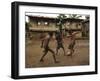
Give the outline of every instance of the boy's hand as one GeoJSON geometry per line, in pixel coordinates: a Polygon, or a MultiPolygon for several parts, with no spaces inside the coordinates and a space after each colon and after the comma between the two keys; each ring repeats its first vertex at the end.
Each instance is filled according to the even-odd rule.
{"type": "Polygon", "coordinates": [[[80,31],[76,32],[74,32],[73,35],[80,33],[80,31]]]}

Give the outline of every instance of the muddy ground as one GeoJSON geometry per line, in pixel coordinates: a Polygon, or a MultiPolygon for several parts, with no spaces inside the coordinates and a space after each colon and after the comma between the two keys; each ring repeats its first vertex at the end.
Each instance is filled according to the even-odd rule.
{"type": "MultiPolygon", "coordinates": [[[[36,39],[38,40],[31,39],[33,40],[27,40],[26,43],[26,48],[25,48],[26,50],[25,55],[26,53],[25,60],[25,67],[28,68],[43,67],[48,67],[63,66],[76,66],[85,65],[89,65],[89,41],[87,40],[76,40],[75,51],[72,57],[71,56],[67,56],[69,41],[70,40],[64,39],[64,43],[63,43],[66,50],[64,51],[66,51],[66,55],[65,57],[62,49],[59,50],[59,54],[57,55],[56,56],[56,57],[59,62],[60,63],[54,63],[54,61],[51,53],[49,51],[48,54],[45,56],[44,61],[45,62],[41,62],[39,61],[41,57],[43,54],[43,48],[39,47],[41,46],[41,40],[36,39]]],[[[51,40],[50,43],[50,48],[54,51],[56,52],[56,42],[55,40],[51,40]]]]}

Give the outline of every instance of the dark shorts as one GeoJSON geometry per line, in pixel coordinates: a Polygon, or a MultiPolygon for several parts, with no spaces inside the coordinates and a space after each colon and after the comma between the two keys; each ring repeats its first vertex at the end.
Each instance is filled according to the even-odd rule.
{"type": "Polygon", "coordinates": [[[57,43],[57,49],[62,48],[63,48],[63,44],[61,43],[57,43]]]}
{"type": "Polygon", "coordinates": [[[51,49],[47,46],[45,47],[44,48],[44,52],[47,52],[49,50],[47,49],[51,49]]]}
{"type": "Polygon", "coordinates": [[[46,46],[48,47],[45,47],[43,52],[46,53],[49,51],[54,54],[54,52],[51,48],[50,50],[50,47],[46,46]]]}
{"type": "Polygon", "coordinates": [[[68,49],[73,49],[75,45],[75,42],[71,43],[68,47],[68,49]]]}

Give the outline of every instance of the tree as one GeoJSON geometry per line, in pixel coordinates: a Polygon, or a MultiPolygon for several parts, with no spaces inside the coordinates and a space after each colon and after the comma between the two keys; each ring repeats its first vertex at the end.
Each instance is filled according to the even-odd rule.
{"type": "Polygon", "coordinates": [[[59,19],[58,24],[60,33],[62,34],[62,26],[64,23],[64,19],[66,19],[68,17],[64,14],[59,14],[57,17],[58,21],[59,19]]]}
{"type": "Polygon", "coordinates": [[[29,27],[31,27],[31,26],[30,22],[25,22],[25,25],[26,31],[29,31],[29,27]]]}
{"type": "Polygon", "coordinates": [[[86,20],[89,20],[90,18],[88,14],[86,17],[85,15],[86,20]]]}
{"type": "Polygon", "coordinates": [[[82,15],[73,14],[69,14],[69,18],[75,19],[79,19],[81,16],[82,15]]]}
{"type": "Polygon", "coordinates": [[[68,17],[64,14],[60,14],[56,17],[59,19],[66,19],[68,17]]]}

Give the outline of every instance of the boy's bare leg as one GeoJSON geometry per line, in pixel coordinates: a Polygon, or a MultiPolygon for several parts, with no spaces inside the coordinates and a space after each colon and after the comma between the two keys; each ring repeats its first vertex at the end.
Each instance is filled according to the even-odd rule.
{"type": "Polygon", "coordinates": [[[67,55],[72,57],[73,53],[74,53],[74,49],[70,49],[70,53],[71,54],[67,55]]]}
{"type": "Polygon", "coordinates": [[[56,48],[56,55],[58,55],[58,48],[56,48]]]}
{"type": "Polygon", "coordinates": [[[43,44],[44,40],[42,40],[41,43],[41,48],[43,48],[43,44]]]}
{"type": "Polygon", "coordinates": [[[72,55],[74,53],[74,49],[72,49],[72,55]]]}
{"type": "Polygon", "coordinates": [[[65,52],[65,50],[63,46],[62,48],[64,52],[64,55],[66,55],[65,52]]]}
{"type": "Polygon", "coordinates": [[[42,59],[47,55],[48,51],[43,51],[45,52],[41,58],[40,61],[41,62],[45,61],[42,59]]]}
{"type": "Polygon", "coordinates": [[[49,49],[48,50],[52,53],[53,57],[55,63],[59,63],[60,62],[56,60],[55,54],[53,50],[49,49]]]}
{"type": "Polygon", "coordinates": [[[71,56],[72,54],[72,49],[69,49],[69,54],[68,52],[67,56],[71,56]]]}

